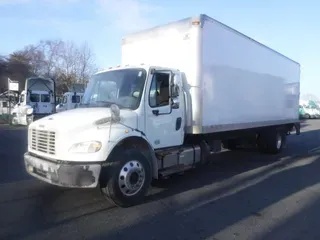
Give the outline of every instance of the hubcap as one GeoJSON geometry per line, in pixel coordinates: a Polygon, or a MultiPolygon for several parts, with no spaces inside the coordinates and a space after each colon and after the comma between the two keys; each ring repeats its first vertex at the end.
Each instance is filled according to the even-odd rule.
{"type": "Polygon", "coordinates": [[[17,119],[18,118],[14,117],[12,119],[12,124],[15,125],[17,124],[17,119]]]}
{"type": "Polygon", "coordinates": [[[119,183],[119,187],[122,193],[127,196],[131,196],[136,194],[136,193],[140,191],[145,181],[145,172],[143,167],[141,163],[135,160],[134,160],[127,162],[122,168],[120,172],[118,181],[119,183]]]}
{"type": "Polygon", "coordinates": [[[278,134],[277,137],[277,149],[280,149],[282,144],[282,139],[281,135],[278,134]]]}

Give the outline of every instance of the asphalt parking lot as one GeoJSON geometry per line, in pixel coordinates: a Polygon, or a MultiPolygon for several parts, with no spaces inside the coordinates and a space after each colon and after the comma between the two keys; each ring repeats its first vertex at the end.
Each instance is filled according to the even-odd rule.
{"type": "Polygon", "coordinates": [[[156,183],[152,189],[144,204],[126,209],[113,207],[104,200],[97,189],[84,190],[80,189],[64,189],[52,186],[32,178],[26,174],[23,163],[23,155],[27,147],[27,133],[25,129],[12,129],[0,128],[0,239],[144,239],[212,239],[216,240],[245,239],[282,239],[320,239],[319,219],[320,213],[320,158],[320,120],[310,120],[305,122],[300,136],[288,136],[288,146],[280,156],[269,156],[254,152],[224,152],[212,157],[213,161],[207,166],[156,183]]]}

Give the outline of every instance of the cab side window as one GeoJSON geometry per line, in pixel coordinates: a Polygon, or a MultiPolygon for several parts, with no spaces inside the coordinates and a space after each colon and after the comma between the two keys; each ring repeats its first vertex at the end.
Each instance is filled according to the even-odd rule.
{"type": "Polygon", "coordinates": [[[169,93],[169,81],[170,75],[165,73],[155,73],[152,80],[149,95],[149,103],[150,107],[154,108],[157,107],[165,106],[169,105],[169,98],[170,100],[169,93]]]}
{"type": "Polygon", "coordinates": [[[72,98],[72,103],[80,103],[80,96],[78,95],[73,95],[72,98]]]}

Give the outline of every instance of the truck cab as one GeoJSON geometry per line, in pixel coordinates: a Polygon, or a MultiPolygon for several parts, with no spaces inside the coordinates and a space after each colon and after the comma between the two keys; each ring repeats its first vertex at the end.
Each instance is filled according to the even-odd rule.
{"type": "Polygon", "coordinates": [[[63,94],[63,97],[61,103],[59,103],[56,107],[56,111],[59,112],[60,112],[72,109],[77,108],[81,101],[84,93],[76,92],[67,92],[63,94]]]}
{"type": "MultiPolygon", "coordinates": [[[[25,161],[28,172],[32,175],[43,180],[59,186],[80,187],[94,187],[101,183],[103,191],[107,191],[105,171],[110,171],[102,164],[107,161],[114,162],[119,158],[123,159],[117,171],[125,171],[121,176],[121,187],[117,188],[123,196],[118,203],[129,204],[129,198],[123,202],[125,198],[139,192],[135,199],[144,194],[147,189],[140,190],[149,184],[152,178],[158,178],[159,163],[153,149],[160,149],[182,145],[184,140],[185,114],[183,87],[180,72],[173,69],[145,66],[138,66],[113,69],[95,74],[90,81],[83,96],[83,100],[78,108],[58,113],[41,119],[30,124],[29,129],[29,140],[28,151],[25,155],[25,161]],[[52,159],[68,161],[69,165],[62,162],[58,164],[46,161],[52,159]],[[80,180],[71,176],[79,176],[83,174],[87,178],[80,180]],[[47,172],[44,176],[40,171],[40,165],[47,172]],[[70,166],[75,166],[70,173],[70,166]],[[59,173],[67,171],[67,175],[59,173]],[[128,172],[124,175],[127,168],[128,172]]],[[[167,161],[161,168],[165,169],[175,165],[174,161],[167,161]]],[[[195,161],[191,158],[190,163],[195,161]]],[[[118,175],[114,178],[118,179],[118,175]]]]}
{"type": "Polygon", "coordinates": [[[38,113],[43,114],[47,114],[52,112],[52,107],[50,104],[50,96],[48,92],[44,91],[33,91],[28,94],[25,90],[21,92],[18,103],[15,105],[11,113],[12,115],[12,124],[15,125],[19,124],[20,125],[29,125],[33,120],[33,115],[38,113]],[[28,114],[26,110],[26,109],[30,109],[30,108],[33,110],[28,110],[28,114]]]}
{"type": "Polygon", "coordinates": [[[12,120],[12,124],[17,125],[15,124],[28,125],[33,121],[42,117],[55,113],[55,82],[51,79],[39,77],[33,77],[31,78],[27,78],[25,84],[25,89],[21,93],[18,102],[11,113],[12,120]]]}

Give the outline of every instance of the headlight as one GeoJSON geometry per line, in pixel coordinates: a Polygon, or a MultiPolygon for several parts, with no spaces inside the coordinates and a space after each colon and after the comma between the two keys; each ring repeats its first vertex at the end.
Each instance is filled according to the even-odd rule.
{"type": "Polygon", "coordinates": [[[27,116],[28,115],[31,115],[33,112],[33,108],[28,108],[26,111],[27,116]]]}
{"type": "Polygon", "coordinates": [[[87,142],[83,142],[74,144],[69,150],[69,152],[78,153],[93,153],[98,152],[101,148],[102,145],[101,142],[97,141],[89,141],[87,142]]]}

